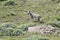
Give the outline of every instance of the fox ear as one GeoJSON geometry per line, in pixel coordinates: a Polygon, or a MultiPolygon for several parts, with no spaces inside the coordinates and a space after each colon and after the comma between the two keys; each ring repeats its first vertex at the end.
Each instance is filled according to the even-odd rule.
{"type": "Polygon", "coordinates": [[[29,16],[29,12],[28,10],[28,14],[29,16]]]}
{"type": "Polygon", "coordinates": [[[28,13],[30,12],[29,10],[28,13]]]}
{"type": "Polygon", "coordinates": [[[32,11],[28,11],[28,13],[30,12],[32,11]]]}

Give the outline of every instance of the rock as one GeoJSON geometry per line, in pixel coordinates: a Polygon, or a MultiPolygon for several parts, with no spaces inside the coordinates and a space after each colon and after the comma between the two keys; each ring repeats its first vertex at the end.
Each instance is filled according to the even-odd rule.
{"type": "Polygon", "coordinates": [[[51,34],[56,32],[57,29],[56,28],[51,26],[52,25],[41,25],[41,26],[29,27],[28,28],[28,32],[35,33],[47,34],[51,34]]]}

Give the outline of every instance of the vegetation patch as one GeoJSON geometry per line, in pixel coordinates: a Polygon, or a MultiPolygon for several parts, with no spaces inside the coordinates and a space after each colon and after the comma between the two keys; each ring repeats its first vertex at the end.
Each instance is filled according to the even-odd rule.
{"type": "Polygon", "coordinates": [[[12,23],[2,23],[0,26],[0,36],[19,36],[21,33],[22,35],[22,31],[16,27],[17,26],[12,23]]]}
{"type": "Polygon", "coordinates": [[[17,14],[13,12],[9,13],[8,12],[7,16],[17,16],[17,14]]]}
{"type": "Polygon", "coordinates": [[[14,2],[16,1],[8,1],[8,2],[4,4],[5,6],[9,5],[14,6],[18,4],[14,2]]]}
{"type": "Polygon", "coordinates": [[[1,1],[8,1],[6,0],[0,0],[1,1]]]}
{"type": "Polygon", "coordinates": [[[35,24],[33,23],[21,24],[20,26],[16,26],[15,24],[9,22],[7,23],[2,23],[0,26],[0,36],[19,36],[24,34],[24,31],[28,30],[27,29],[27,27],[32,26],[35,24]]]}
{"type": "Polygon", "coordinates": [[[60,28],[60,21],[52,21],[47,24],[49,24],[53,26],[53,27],[57,27],[60,28]]]}
{"type": "Polygon", "coordinates": [[[17,27],[24,31],[28,30],[28,26],[29,27],[35,26],[35,23],[30,22],[32,23],[21,24],[17,27]]]}

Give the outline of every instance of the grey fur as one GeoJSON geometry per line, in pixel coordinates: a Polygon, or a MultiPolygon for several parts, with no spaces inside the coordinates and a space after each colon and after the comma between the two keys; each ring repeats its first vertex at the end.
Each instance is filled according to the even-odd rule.
{"type": "Polygon", "coordinates": [[[33,13],[30,11],[28,11],[28,15],[32,18],[30,19],[34,19],[37,18],[37,21],[40,22],[41,22],[41,18],[42,18],[40,15],[33,13]]]}

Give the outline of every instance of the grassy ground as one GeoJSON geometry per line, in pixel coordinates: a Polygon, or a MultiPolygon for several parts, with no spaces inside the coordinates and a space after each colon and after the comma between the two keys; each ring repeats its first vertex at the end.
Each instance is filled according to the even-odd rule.
{"type": "Polygon", "coordinates": [[[60,40],[60,37],[58,36],[49,35],[45,35],[35,34],[31,35],[33,34],[27,34],[29,35],[21,36],[17,36],[19,37],[13,36],[15,37],[8,37],[10,36],[5,37],[5,36],[0,38],[0,40],[45,40],[43,39],[52,40],[60,40]]]}
{"type": "Polygon", "coordinates": [[[33,0],[32,2],[29,0],[28,0],[25,2],[24,2],[21,0],[13,0],[19,5],[13,6],[4,6],[4,5],[7,1],[0,2],[0,6],[1,4],[0,9],[0,21],[1,23],[6,22],[14,22],[12,23],[20,24],[22,21],[22,23],[27,22],[29,22],[29,15],[28,17],[27,12],[24,12],[29,10],[42,16],[45,21],[45,23],[49,21],[54,21],[56,19],[57,20],[56,16],[57,17],[60,17],[60,13],[59,12],[60,6],[59,5],[60,3],[56,3],[56,1],[47,0],[43,1],[45,0],[35,1],[33,0]],[[9,14],[14,13],[16,14],[16,16],[12,16],[9,14]],[[9,15],[11,16],[6,16],[9,15]]]}
{"type": "MultiPolygon", "coordinates": [[[[60,2],[59,3],[56,0],[55,1],[51,1],[51,0],[37,0],[36,2],[35,0],[27,0],[24,2],[24,0],[12,0],[15,2],[19,5],[11,6],[11,5],[8,6],[8,5],[7,6],[4,6],[5,3],[8,2],[9,0],[6,1],[2,1],[0,2],[0,23],[5,23],[5,22],[12,22],[12,23],[15,23],[16,25],[20,25],[21,23],[29,23],[30,22],[30,19],[29,19],[30,17],[28,16],[26,11],[28,11],[29,10],[42,16],[44,20],[44,24],[47,24],[53,21],[59,21],[60,20],[60,2]],[[12,16],[11,13],[13,13],[16,14],[16,16],[12,16]],[[8,16],[8,15],[10,15],[8,16]]],[[[21,40],[37,40],[40,39],[41,37],[44,38],[45,36],[39,35],[37,34],[37,35],[31,35],[32,36],[31,39],[30,39],[30,37],[1,37],[0,40],[20,40],[21,39],[21,40]],[[39,37],[37,39],[34,38],[39,37]]],[[[49,40],[60,40],[60,38],[58,36],[46,36],[49,40]]],[[[41,23],[38,23],[38,22],[33,22],[33,23],[36,23],[36,25],[40,25],[41,23]]],[[[10,0],[11,1],[11,0],[10,0]]],[[[32,21],[31,21],[32,22],[32,21]]]]}

